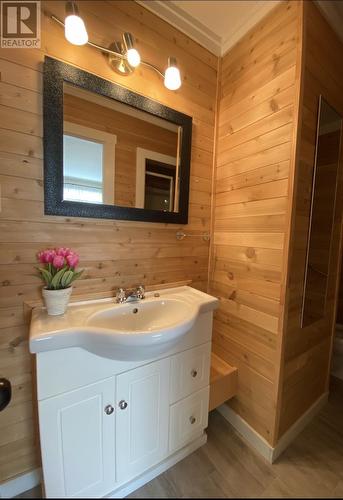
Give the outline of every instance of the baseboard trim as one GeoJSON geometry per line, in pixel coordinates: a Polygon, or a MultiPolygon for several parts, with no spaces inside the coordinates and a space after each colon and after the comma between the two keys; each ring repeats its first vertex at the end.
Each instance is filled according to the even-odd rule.
{"type": "Polygon", "coordinates": [[[277,459],[296,437],[320,411],[324,407],[328,400],[329,393],[326,392],[303,414],[281,438],[274,448],[241,417],[225,404],[216,409],[232,426],[242,437],[246,442],[270,463],[272,463],[277,459]]]}
{"type": "Polygon", "coordinates": [[[39,485],[42,481],[42,474],[41,469],[37,469],[0,484],[0,498],[12,498],[29,490],[39,485]]]}
{"type": "Polygon", "coordinates": [[[273,450],[272,462],[274,462],[283,452],[295,438],[311,421],[322,409],[328,402],[329,392],[326,392],[321,395],[313,405],[292,425],[280,439],[273,450]]]}
{"type": "Polygon", "coordinates": [[[252,448],[253,448],[269,462],[272,462],[272,453],[273,449],[269,443],[259,434],[241,417],[228,406],[229,405],[224,404],[217,408],[217,410],[232,426],[252,448]]]}
{"type": "Polygon", "coordinates": [[[157,465],[153,467],[138,477],[121,486],[108,495],[106,495],[106,498],[124,498],[156,477],[195,451],[207,442],[207,434],[204,433],[189,445],[174,453],[173,455],[157,465]]]}

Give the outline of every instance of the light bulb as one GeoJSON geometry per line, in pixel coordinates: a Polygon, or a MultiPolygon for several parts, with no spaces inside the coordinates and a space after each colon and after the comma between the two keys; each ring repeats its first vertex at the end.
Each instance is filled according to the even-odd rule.
{"type": "Polygon", "coordinates": [[[88,41],[88,36],[86,28],[84,22],[81,17],[73,14],[67,16],[65,20],[65,38],[71,43],[75,45],[85,45],[88,41]]]}
{"type": "Polygon", "coordinates": [[[165,72],[164,83],[165,87],[169,89],[170,90],[176,90],[181,87],[181,79],[180,72],[177,66],[177,63],[175,58],[170,57],[168,61],[168,67],[165,72]]]}
{"type": "Polygon", "coordinates": [[[75,45],[85,45],[88,41],[88,34],[84,22],[80,16],[79,11],[77,5],[74,1],[68,1],[66,4],[65,32],[65,38],[71,43],[75,45]]]}
{"type": "Polygon", "coordinates": [[[139,52],[135,49],[134,48],[130,48],[127,52],[126,57],[127,55],[127,60],[130,65],[131,66],[135,68],[136,67],[140,65],[141,60],[139,52]]]}

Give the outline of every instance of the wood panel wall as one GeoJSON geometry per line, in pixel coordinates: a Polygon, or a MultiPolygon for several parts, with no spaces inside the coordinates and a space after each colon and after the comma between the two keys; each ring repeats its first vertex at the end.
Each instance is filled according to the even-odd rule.
{"type": "Polygon", "coordinates": [[[341,326],[343,323],[343,272],[342,261],[341,263],[340,282],[339,289],[339,293],[337,307],[337,312],[336,323],[340,324],[341,326]]]}
{"type": "Polygon", "coordinates": [[[301,328],[300,322],[308,231],[313,171],[315,156],[316,132],[318,107],[320,94],[343,116],[343,70],[342,63],[343,45],[313,2],[304,2],[304,42],[302,96],[300,107],[300,122],[293,208],[292,237],[288,270],[288,294],[285,312],[284,345],[280,386],[279,414],[277,435],[279,439],[290,427],[328,388],[328,379],[330,364],[332,336],[335,319],[335,301],[339,277],[340,262],[339,258],[343,194],[342,189],[342,158],[340,165],[335,220],[330,260],[327,302],[325,316],[305,328],[301,328]]]}
{"type": "MultiPolygon", "coordinates": [[[[65,41],[63,30],[48,18],[43,19],[42,46],[40,50],[26,49],[0,49],[0,174],[1,196],[0,230],[0,375],[9,378],[13,385],[13,400],[6,410],[0,413],[0,481],[4,481],[39,466],[36,427],[34,423],[32,399],[32,361],[28,351],[28,327],[22,303],[40,298],[40,282],[33,274],[36,251],[47,246],[68,245],[81,254],[81,266],[86,270],[82,279],[76,283],[75,294],[91,296],[99,292],[107,293],[120,286],[130,286],[138,283],[153,284],[191,279],[194,286],[205,290],[207,286],[209,244],[200,237],[202,233],[210,230],[211,206],[211,192],[218,58],[133,1],[94,1],[78,1],[92,41],[107,46],[125,30],[134,34],[143,57],[161,68],[165,67],[168,55],[177,56],[183,76],[183,87],[177,92],[168,91],[159,76],[141,66],[133,76],[124,78],[116,75],[109,67],[103,55],[91,48],[72,46],[65,41]],[[177,241],[175,236],[179,226],[173,225],[45,216],[43,209],[42,87],[42,65],[45,53],[125,86],[193,117],[193,136],[189,224],[184,228],[185,232],[200,236],[177,241]]],[[[64,18],[64,2],[42,2],[42,8],[64,18]]]]}
{"type": "Polygon", "coordinates": [[[290,194],[292,187],[294,159],[294,137],[297,120],[297,100],[299,81],[301,19],[301,4],[295,1],[281,3],[225,55],[222,62],[218,127],[215,192],[215,214],[211,269],[211,292],[220,298],[220,307],[215,317],[213,345],[214,352],[230,364],[238,367],[238,395],[227,404],[270,443],[274,443],[278,381],[281,346],[285,267],[287,259],[290,212],[290,194]]]}
{"type": "Polygon", "coordinates": [[[115,150],[115,180],[114,184],[115,204],[120,206],[135,207],[136,199],[136,169],[137,147],[153,151],[170,156],[176,157],[177,151],[178,136],[177,131],[172,131],[132,116],[107,107],[86,100],[66,93],[64,97],[64,120],[115,135],[117,140],[115,150]]]}

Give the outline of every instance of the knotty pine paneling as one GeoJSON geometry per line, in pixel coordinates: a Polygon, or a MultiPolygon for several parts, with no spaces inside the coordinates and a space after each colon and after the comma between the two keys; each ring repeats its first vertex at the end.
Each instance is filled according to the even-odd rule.
{"type": "Polygon", "coordinates": [[[339,325],[343,324],[343,268],[341,263],[340,281],[339,286],[339,293],[337,307],[337,314],[336,321],[339,325]]]}
{"type": "Polygon", "coordinates": [[[292,234],[287,288],[289,292],[286,303],[282,368],[280,386],[279,414],[277,435],[279,439],[291,426],[328,388],[328,379],[330,364],[332,335],[335,322],[335,300],[339,277],[339,253],[342,211],[342,157],[340,162],[335,220],[330,258],[328,292],[325,316],[320,320],[304,328],[300,324],[310,208],[313,171],[315,155],[317,115],[320,93],[343,117],[343,70],[341,62],[343,45],[313,2],[304,2],[304,43],[302,97],[300,104],[300,124],[295,183],[294,214],[292,224],[292,234]]]}
{"type": "MultiPolygon", "coordinates": [[[[0,231],[0,376],[8,377],[13,385],[13,400],[7,409],[0,414],[0,481],[7,480],[39,466],[37,447],[37,429],[32,403],[32,362],[27,343],[28,328],[23,302],[39,299],[41,282],[33,275],[36,251],[47,246],[69,245],[80,253],[84,276],[75,285],[75,295],[94,296],[111,293],[119,286],[128,286],[143,282],[148,285],[189,280],[198,288],[207,289],[209,243],[202,240],[201,234],[210,230],[211,208],[211,194],[218,58],[166,23],[132,1],[94,1],[78,1],[92,41],[107,46],[124,31],[133,32],[143,57],[164,69],[169,54],[177,57],[184,79],[183,87],[177,92],[168,91],[159,76],[141,66],[132,77],[121,78],[111,70],[102,54],[88,47],[77,47],[66,43],[62,29],[45,16],[42,20],[42,46],[40,50],[0,49],[0,174],[1,196],[0,231]],[[43,208],[42,86],[42,65],[45,54],[62,60],[136,91],[193,117],[193,133],[189,224],[182,230],[200,236],[177,241],[175,235],[180,226],[173,225],[45,216],[43,208]]],[[[64,1],[41,2],[43,10],[64,18],[64,1]]]]}
{"type": "Polygon", "coordinates": [[[220,307],[215,315],[213,349],[216,354],[232,365],[238,367],[238,395],[227,404],[270,443],[274,442],[281,336],[281,325],[290,210],[290,184],[294,163],[294,133],[297,116],[297,94],[298,88],[300,29],[299,20],[301,5],[298,1],[282,2],[223,57],[220,79],[220,86],[214,208],[215,215],[210,280],[210,291],[220,299],[220,307]]]}

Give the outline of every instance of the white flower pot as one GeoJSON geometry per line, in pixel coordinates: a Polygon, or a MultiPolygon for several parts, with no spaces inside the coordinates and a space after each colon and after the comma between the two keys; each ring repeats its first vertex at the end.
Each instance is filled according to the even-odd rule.
{"type": "Polygon", "coordinates": [[[72,291],[72,287],[58,290],[49,290],[43,287],[43,296],[47,310],[48,315],[60,315],[64,314],[67,308],[72,291]]]}

